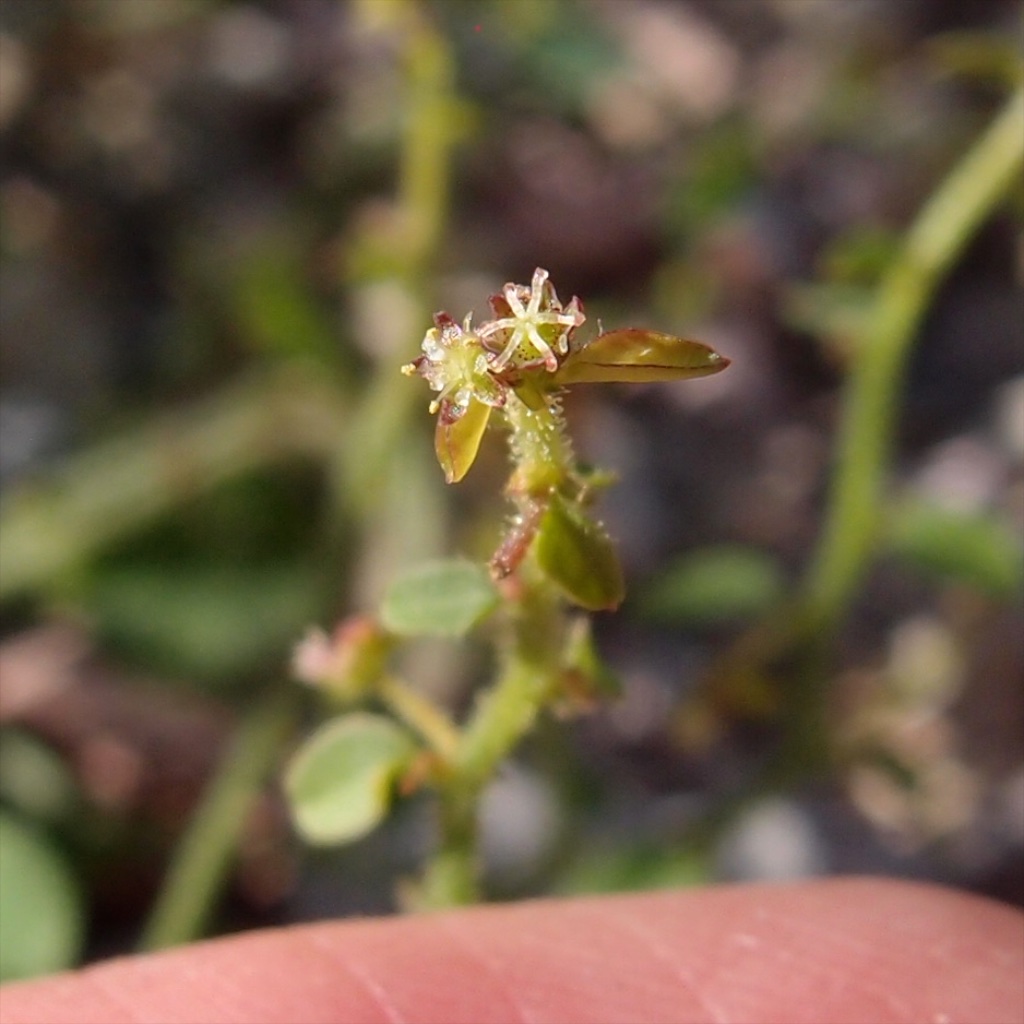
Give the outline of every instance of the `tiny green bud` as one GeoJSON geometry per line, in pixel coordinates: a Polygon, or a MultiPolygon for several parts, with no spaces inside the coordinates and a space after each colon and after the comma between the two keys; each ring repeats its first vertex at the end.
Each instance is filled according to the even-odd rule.
{"type": "Polygon", "coordinates": [[[393,645],[392,637],[375,619],[366,615],[355,615],[339,623],[331,635],[318,628],[311,629],[295,649],[292,661],[293,674],[301,681],[348,701],[359,699],[372,689],[384,673],[387,658],[393,645]]]}

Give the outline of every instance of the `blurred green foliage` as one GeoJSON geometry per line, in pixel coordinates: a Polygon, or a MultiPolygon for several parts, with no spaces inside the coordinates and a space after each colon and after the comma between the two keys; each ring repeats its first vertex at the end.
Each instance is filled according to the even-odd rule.
{"type": "Polygon", "coordinates": [[[7,812],[0,813],[0,981],[18,980],[71,967],[80,955],[84,930],[83,898],[78,882],[65,859],[48,839],[31,825],[7,812]]]}
{"type": "MultiPolygon", "coordinates": [[[[259,703],[286,690],[289,650],[305,628],[377,602],[402,565],[455,550],[474,558],[489,547],[496,527],[479,509],[500,472],[483,452],[474,483],[447,494],[433,463],[420,393],[396,368],[415,353],[432,311],[547,265],[562,289],[585,296],[590,316],[706,338],[735,359],[725,391],[657,396],[640,386],[579,403],[580,447],[623,475],[607,506],[609,530],[624,546],[632,614],[596,629],[625,684],[625,707],[562,736],[551,766],[567,793],[563,817],[578,826],[682,791],[706,796],[695,819],[763,781],[764,757],[743,708],[770,708],[754,729],[777,727],[793,705],[813,708],[803,720],[839,732],[878,718],[861,690],[906,616],[934,615],[968,666],[951,687],[970,713],[941,709],[955,748],[932,751],[933,767],[985,745],[970,842],[994,843],[978,807],[997,805],[1021,746],[969,732],[994,706],[1012,727],[1020,678],[1009,637],[1019,623],[1021,453],[993,424],[995,389],[1019,379],[1019,184],[1011,186],[1010,214],[983,209],[977,236],[948,247],[953,279],[935,290],[907,376],[883,372],[869,394],[901,381],[885,425],[872,551],[883,563],[843,592],[840,652],[811,661],[805,690],[758,617],[790,624],[787,581],[810,564],[829,505],[826,478],[851,462],[835,440],[841,387],[868,343],[876,288],[897,263],[916,211],[983,132],[1021,76],[1019,4],[665,4],[535,0],[273,4],[193,0],[0,3],[0,334],[4,397],[0,570],[4,648],[33,625],[69,621],[88,638],[89,657],[59,670],[44,649],[36,676],[7,661],[0,746],[0,934],[7,978],[57,968],[80,956],[84,905],[91,909],[91,949],[124,948],[141,928],[168,863],[180,867],[194,903],[150,932],[164,943],[198,932],[230,882],[251,915],[284,906],[303,883],[290,836],[260,801],[294,734],[296,712],[259,703]],[[996,482],[969,508],[920,493],[916,474],[946,439],[968,433],[986,448],[996,482]],[[226,753],[193,726],[168,759],[148,758],[173,720],[160,701],[133,719],[129,698],[165,690],[187,701],[199,724],[219,714],[242,723],[226,753]],[[102,765],[90,738],[144,766],[137,793],[118,804],[82,765],[102,765]],[[670,645],[653,686],[647,642],[670,645]],[[85,696],[110,705],[74,730],[85,696]],[[587,772],[594,781],[585,800],[573,786],[587,772]],[[252,876],[286,881],[247,891],[252,876]],[[817,707],[826,690],[842,713],[817,707]]],[[[714,852],[652,840],[627,825],[565,885],[575,889],[697,883],[715,876],[714,852]]],[[[985,887],[981,862],[958,861],[950,830],[895,834],[895,849],[938,850],[912,869],[985,887]]],[[[462,708],[481,666],[424,657],[425,683],[462,708]]],[[[865,743],[873,755],[904,766],[891,723],[865,743]]],[[[890,822],[869,799],[861,788],[852,802],[873,821],[890,822]]],[[[848,794],[848,777],[831,765],[834,794],[848,794]]],[[[312,719],[323,710],[313,697],[296,697],[312,719]]],[[[986,846],[994,862],[1015,848],[986,846]]]]}
{"type": "Polygon", "coordinates": [[[652,582],[650,589],[645,593],[641,611],[655,620],[690,628],[734,622],[738,619],[747,619],[764,612],[784,594],[784,582],[778,565],[770,556],[752,549],[731,546],[709,547],[698,549],[669,566],[661,577],[652,582]]]}

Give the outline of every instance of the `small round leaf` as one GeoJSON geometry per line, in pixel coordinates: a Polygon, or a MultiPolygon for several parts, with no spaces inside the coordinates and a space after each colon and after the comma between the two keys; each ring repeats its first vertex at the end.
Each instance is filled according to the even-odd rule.
{"type": "Polygon", "coordinates": [[[42,834],[12,815],[0,812],[0,983],[68,969],[79,956],[84,927],[82,899],[78,884],[61,856],[42,834]]]}
{"type": "Polygon", "coordinates": [[[394,581],[385,595],[380,612],[382,623],[392,632],[402,635],[462,636],[497,606],[499,595],[485,567],[462,559],[427,561],[415,567],[394,581]]]}
{"type": "Polygon", "coordinates": [[[391,806],[393,783],[417,748],[409,735],[389,719],[366,713],[355,713],[329,722],[314,733],[295,755],[285,772],[284,787],[297,828],[307,841],[322,845],[350,843],[369,833],[383,820],[391,806]]]}

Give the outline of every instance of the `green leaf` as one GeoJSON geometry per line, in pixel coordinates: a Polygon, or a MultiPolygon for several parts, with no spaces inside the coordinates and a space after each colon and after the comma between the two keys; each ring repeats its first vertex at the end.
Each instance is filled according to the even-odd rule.
{"type": "Polygon", "coordinates": [[[12,815],[0,811],[0,982],[22,979],[66,969],[75,963],[80,954],[84,926],[83,905],[79,887],[64,859],[42,834],[12,815]]]}
{"type": "Polygon", "coordinates": [[[700,849],[678,849],[662,845],[634,844],[618,849],[614,848],[591,850],[574,861],[554,887],[558,895],[575,895],[652,890],[706,885],[713,880],[713,866],[709,855],[700,849]]]}
{"type": "Polygon", "coordinates": [[[39,822],[56,823],[67,819],[76,807],[77,790],[73,775],[65,759],[50,747],[31,734],[16,728],[0,729],[0,801],[39,822]]]}
{"type": "Polygon", "coordinates": [[[295,755],[284,775],[284,787],[297,828],[309,843],[325,845],[353,842],[372,831],[385,817],[392,802],[393,783],[417,749],[410,736],[389,719],[366,713],[355,713],[329,722],[314,733],[295,755]]]}
{"type": "Polygon", "coordinates": [[[329,325],[325,310],[317,302],[311,287],[304,241],[286,231],[271,231],[267,235],[257,238],[233,260],[232,280],[227,289],[233,315],[239,323],[239,336],[248,344],[261,351],[289,356],[310,355],[327,364],[337,361],[338,346],[335,333],[329,325]]]}
{"type": "Polygon", "coordinates": [[[555,375],[557,384],[604,382],[647,382],[686,379],[710,375],[725,369],[731,362],[708,346],[698,342],[643,329],[629,328],[604,333],[567,357],[555,375]]]}
{"type": "Polygon", "coordinates": [[[314,567],[300,562],[286,564],[253,562],[247,566],[188,560],[174,567],[139,559],[135,564],[115,565],[97,572],[90,594],[91,606],[103,635],[126,652],[168,671],[206,680],[229,680],[271,659],[280,658],[306,624],[318,614],[314,567]]]}
{"type": "Polygon", "coordinates": [[[435,433],[435,451],[448,484],[460,481],[466,474],[474,462],[491,413],[491,406],[471,398],[465,412],[457,420],[449,421],[442,406],[435,433]]]}
{"type": "Polygon", "coordinates": [[[777,563],[769,555],[752,548],[725,545],[697,550],[674,563],[652,587],[641,603],[642,612],[650,617],[675,624],[704,625],[754,616],[763,611],[779,598],[783,591],[783,579],[777,563]]]}
{"type": "Polygon", "coordinates": [[[1009,597],[1020,592],[1024,583],[1024,552],[1019,538],[1006,524],[989,515],[956,512],[931,503],[916,500],[903,502],[894,511],[888,523],[887,547],[895,554],[929,573],[966,582],[996,597],[1009,597]]]}
{"type": "Polygon", "coordinates": [[[620,565],[614,547],[604,530],[577,507],[555,495],[541,521],[535,542],[535,552],[538,564],[545,573],[571,601],[590,611],[615,609],[624,597],[624,584],[620,565]]]}
{"type": "Polygon", "coordinates": [[[499,599],[498,591],[484,566],[460,559],[423,562],[395,580],[385,594],[380,611],[381,620],[387,629],[401,635],[462,636],[495,608],[499,599]]]}

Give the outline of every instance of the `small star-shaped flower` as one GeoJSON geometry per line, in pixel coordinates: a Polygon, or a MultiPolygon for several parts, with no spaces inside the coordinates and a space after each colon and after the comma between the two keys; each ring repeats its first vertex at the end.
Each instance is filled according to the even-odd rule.
{"type": "Polygon", "coordinates": [[[559,367],[559,356],[568,353],[570,333],[584,322],[585,318],[580,302],[575,296],[564,309],[549,281],[547,271],[537,267],[529,287],[508,283],[504,287],[501,295],[492,296],[491,304],[497,318],[482,325],[476,333],[485,342],[492,341],[502,346],[498,353],[489,356],[491,369],[499,373],[510,366],[520,369],[542,365],[553,374],[559,367]]]}
{"type": "Polygon", "coordinates": [[[502,407],[506,402],[507,386],[493,376],[487,352],[478,334],[471,330],[471,314],[467,315],[461,327],[446,312],[435,314],[435,327],[427,331],[422,344],[423,355],[402,367],[402,372],[408,375],[420,374],[439,395],[430,403],[430,412],[435,413],[443,406],[448,419],[453,422],[464,413],[473,398],[491,407],[502,407]]]}

